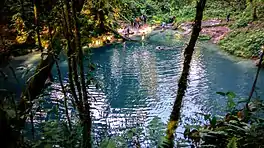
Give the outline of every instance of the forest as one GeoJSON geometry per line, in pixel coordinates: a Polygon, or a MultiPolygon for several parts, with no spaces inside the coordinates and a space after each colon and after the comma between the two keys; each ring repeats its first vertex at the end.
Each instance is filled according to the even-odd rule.
{"type": "Polygon", "coordinates": [[[264,0],[112,0],[0,0],[0,143],[3,148],[153,148],[195,147],[230,148],[264,147],[264,92],[262,88],[264,84],[264,0]]]}

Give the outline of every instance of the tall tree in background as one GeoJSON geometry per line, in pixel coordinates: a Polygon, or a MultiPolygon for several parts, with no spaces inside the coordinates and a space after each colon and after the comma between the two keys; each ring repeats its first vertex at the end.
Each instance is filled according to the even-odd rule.
{"type": "Polygon", "coordinates": [[[43,52],[42,46],[41,43],[39,27],[39,11],[40,1],[36,0],[33,0],[34,15],[34,21],[37,35],[38,41],[38,47],[41,52],[43,52]]]}
{"type": "Polygon", "coordinates": [[[257,11],[256,0],[249,0],[252,10],[252,17],[253,21],[257,20],[257,11]]]}
{"type": "Polygon", "coordinates": [[[167,137],[168,143],[165,144],[164,147],[173,147],[174,133],[178,126],[178,125],[180,118],[180,114],[182,103],[183,98],[188,85],[187,84],[190,68],[190,64],[191,62],[194,49],[197,39],[201,30],[201,22],[202,22],[204,7],[205,9],[206,0],[198,0],[196,6],[196,15],[194,24],[191,36],[189,43],[184,52],[184,57],[185,57],[183,65],[184,65],[182,73],[178,83],[178,87],[177,96],[173,106],[168,125],[167,133],[167,137]]]}

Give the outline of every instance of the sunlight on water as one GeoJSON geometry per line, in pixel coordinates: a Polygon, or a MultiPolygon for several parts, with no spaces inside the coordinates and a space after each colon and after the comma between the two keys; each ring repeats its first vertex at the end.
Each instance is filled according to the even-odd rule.
{"type": "MultiPolygon", "coordinates": [[[[139,125],[143,122],[142,126],[146,126],[154,116],[160,117],[163,123],[167,123],[173,103],[176,97],[178,81],[182,69],[183,55],[181,48],[160,51],[156,50],[156,46],[169,46],[171,47],[184,44],[169,34],[158,34],[150,38],[148,43],[143,44],[131,43],[126,43],[126,47],[119,45],[113,46],[110,48],[104,48],[96,50],[93,58],[94,62],[100,66],[96,73],[98,79],[103,82],[105,87],[102,91],[105,92],[106,97],[105,101],[109,102],[109,114],[108,118],[110,127],[118,129],[129,128],[123,125],[139,125]]],[[[196,113],[224,113],[225,110],[226,100],[215,93],[218,91],[233,91],[242,97],[246,96],[253,80],[256,68],[248,61],[236,59],[221,53],[216,46],[210,43],[201,43],[196,49],[193,57],[189,79],[189,86],[184,99],[182,111],[183,122],[190,123],[189,118],[195,118],[196,113]],[[251,66],[242,65],[247,64],[251,66]]],[[[263,91],[258,94],[263,96],[263,91]]],[[[177,130],[182,132],[182,127],[177,130]]],[[[261,84],[264,84],[261,77],[261,84]]]]}
{"type": "MultiPolygon", "coordinates": [[[[148,126],[154,117],[159,117],[165,125],[168,121],[172,107],[176,97],[178,82],[183,66],[183,46],[185,41],[179,41],[174,34],[165,32],[160,34],[155,34],[145,43],[131,43],[119,44],[100,48],[93,50],[93,55],[92,60],[97,66],[96,71],[94,74],[97,80],[101,83],[102,89],[99,90],[91,85],[87,88],[89,92],[94,98],[91,105],[93,120],[93,129],[94,137],[100,139],[108,134],[113,135],[134,127],[143,127],[145,134],[148,132],[148,126]],[[156,50],[157,45],[173,48],[169,50],[156,50]]],[[[196,114],[201,113],[224,114],[226,105],[226,99],[216,94],[219,91],[233,91],[240,97],[247,97],[255,75],[256,69],[252,61],[235,58],[226,54],[221,52],[215,45],[205,42],[201,42],[195,49],[192,61],[188,84],[189,84],[186,94],[183,100],[182,115],[182,123],[188,123],[199,124],[189,118],[201,119],[196,114]]],[[[44,107],[49,108],[55,104],[59,104],[60,116],[61,119],[66,120],[63,104],[63,95],[57,79],[44,93],[48,93],[43,98],[49,101],[44,107]]],[[[60,63],[60,68],[64,78],[64,82],[68,82],[67,75],[67,63],[65,58],[61,58],[60,63]]],[[[46,119],[47,114],[42,108],[34,119],[34,122],[39,123],[46,119]]],[[[77,116],[70,100],[68,100],[69,108],[72,119],[77,116]]],[[[262,70],[257,86],[259,87],[264,85],[264,75],[262,70]]],[[[1,88],[10,88],[13,83],[9,84],[1,85],[1,88]]],[[[264,90],[258,90],[258,95],[264,97],[264,90]]],[[[55,67],[52,71],[55,77],[57,73],[55,67]]],[[[176,131],[183,132],[183,125],[176,131]]],[[[28,60],[32,62],[36,60],[35,56],[28,60]]],[[[70,97],[70,94],[66,94],[70,97]]]]}

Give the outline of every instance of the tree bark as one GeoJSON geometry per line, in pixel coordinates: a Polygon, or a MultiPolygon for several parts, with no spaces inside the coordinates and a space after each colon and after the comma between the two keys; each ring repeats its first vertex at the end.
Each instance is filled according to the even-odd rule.
{"type": "Polygon", "coordinates": [[[252,10],[252,19],[253,21],[257,20],[258,16],[257,18],[257,10],[256,1],[254,0],[249,0],[252,10]]]}
{"type": "Polygon", "coordinates": [[[73,55],[74,51],[72,47],[72,38],[71,27],[69,13],[68,14],[69,9],[68,7],[69,5],[67,0],[64,0],[63,6],[66,8],[63,8],[63,14],[65,27],[64,31],[65,33],[65,37],[67,41],[68,49],[67,55],[68,59],[68,68],[69,72],[68,74],[70,87],[71,93],[72,94],[74,99],[76,103],[78,108],[80,109],[82,103],[80,101],[76,93],[74,84],[73,65],[72,66],[73,60],[73,55]]]}
{"type": "Polygon", "coordinates": [[[257,12],[257,7],[254,3],[253,8],[253,21],[256,21],[258,19],[257,12]]]}
{"type": "Polygon", "coordinates": [[[82,10],[85,0],[73,0],[75,4],[76,11],[79,12],[82,10]]]}
{"type": "Polygon", "coordinates": [[[21,6],[22,14],[22,18],[25,19],[25,13],[24,4],[24,0],[19,0],[19,2],[21,6]]]}
{"type": "Polygon", "coordinates": [[[35,23],[34,21],[36,29],[36,30],[38,41],[38,47],[41,52],[43,52],[43,48],[42,48],[40,36],[39,27],[39,22],[38,18],[39,14],[39,3],[41,3],[36,1],[38,0],[33,0],[34,10],[34,17],[35,23]]]}
{"type": "Polygon", "coordinates": [[[247,101],[246,107],[248,111],[249,110],[249,106],[248,106],[250,102],[252,97],[255,90],[256,85],[260,71],[263,60],[264,54],[264,49],[260,49],[262,50],[262,54],[261,54],[258,66],[257,72],[252,86],[249,97],[247,101]]]}
{"type": "Polygon", "coordinates": [[[84,123],[83,136],[83,148],[90,148],[92,147],[91,140],[91,125],[92,123],[90,113],[90,106],[88,98],[88,93],[86,87],[84,71],[83,58],[83,53],[81,43],[80,25],[78,20],[75,8],[76,8],[76,2],[72,1],[73,2],[72,7],[73,17],[74,21],[75,33],[75,41],[77,49],[78,57],[77,59],[79,59],[79,65],[80,69],[81,81],[83,96],[84,110],[83,115],[84,113],[83,120],[84,118],[83,125],[84,123]]]}
{"type": "Polygon", "coordinates": [[[178,83],[178,87],[177,96],[173,106],[168,125],[167,134],[168,143],[164,146],[167,147],[173,147],[174,133],[178,126],[178,125],[180,118],[180,112],[184,95],[187,88],[187,79],[189,74],[191,59],[192,61],[192,56],[197,39],[201,30],[201,24],[203,16],[203,12],[206,2],[206,0],[200,0],[197,2],[196,9],[196,14],[195,21],[192,32],[190,41],[184,52],[184,57],[185,57],[183,65],[184,65],[182,73],[178,83]]]}

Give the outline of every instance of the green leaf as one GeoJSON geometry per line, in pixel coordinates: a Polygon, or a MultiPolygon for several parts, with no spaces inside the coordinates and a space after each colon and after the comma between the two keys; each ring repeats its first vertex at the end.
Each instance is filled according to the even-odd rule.
{"type": "Polygon", "coordinates": [[[227,105],[228,109],[232,110],[236,105],[233,99],[233,98],[228,97],[228,100],[227,105]]]}
{"type": "Polygon", "coordinates": [[[227,143],[227,148],[237,148],[237,139],[238,138],[234,137],[230,140],[229,141],[228,145],[227,143]]]}
{"type": "Polygon", "coordinates": [[[132,139],[134,134],[135,133],[131,130],[130,130],[126,133],[128,138],[128,139],[132,139]]]}
{"type": "Polygon", "coordinates": [[[216,94],[218,94],[222,96],[226,96],[226,93],[222,92],[216,92],[216,94]]]}
{"type": "Polygon", "coordinates": [[[112,139],[107,139],[109,138],[105,139],[101,142],[100,147],[101,148],[116,148],[116,144],[114,140],[112,139]]]}
{"type": "Polygon", "coordinates": [[[235,132],[242,131],[244,133],[248,132],[247,131],[245,128],[237,126],[238,125],[235,125],[227,123],[226,125],[229,126],[229,127],[234,129],[235,130],[237,131],[235,132]]]}
{"type": "Polygon", "coordinates": [[[89,67],[91,71],[94,71],[96,67],[95,64],[90,64],[89,67]]]}
{"type": "Polygon", "coordinates": [[[210,122],[211,126],[215,127],[214,126],[216,125],[217,119],[214,115],[210,122]]]}
{"type": "Polygon", "coordinates": [[[52,148],[52,145],[51,144],[47,144],[43,147],[46,148],[52,148]]]}
{"type": "Polygon", "coordinates": [[[184,132],[184,137],[185,139],[189,137],[190,132],[190,128],[186,128],[184,132]]]}
{"type": "Polygon", "coordinates": [[[236,94],[233,92],[228,92],[225,94],[229,97],[227,98],[232,98],[232,99],[236,97],[236,94]]]}
{"type": "Polygon", "coordinates": [[[245,103],[249,100],[246,98],[242,98],[237,102],[240,103],[245,103]]]}
{"type": "Polygon", "coordinates": [[[204,120],[209,120],[211,115],[209,114],[205,115],[204,116],[204,120]]]}
{"type": "Polygon", "coordinates": [[[96,83],[95,87],[97,88],[95,89],[99,89],[100,88],[100,84],[96,83]]]}
{"type": "Polygon", "coordinates": [[[16,116],[16,112],[14,110],[10,109],[9,109],[7,110],[6,111],[6,112],[10,118],[15,118],[16,116]]]}

